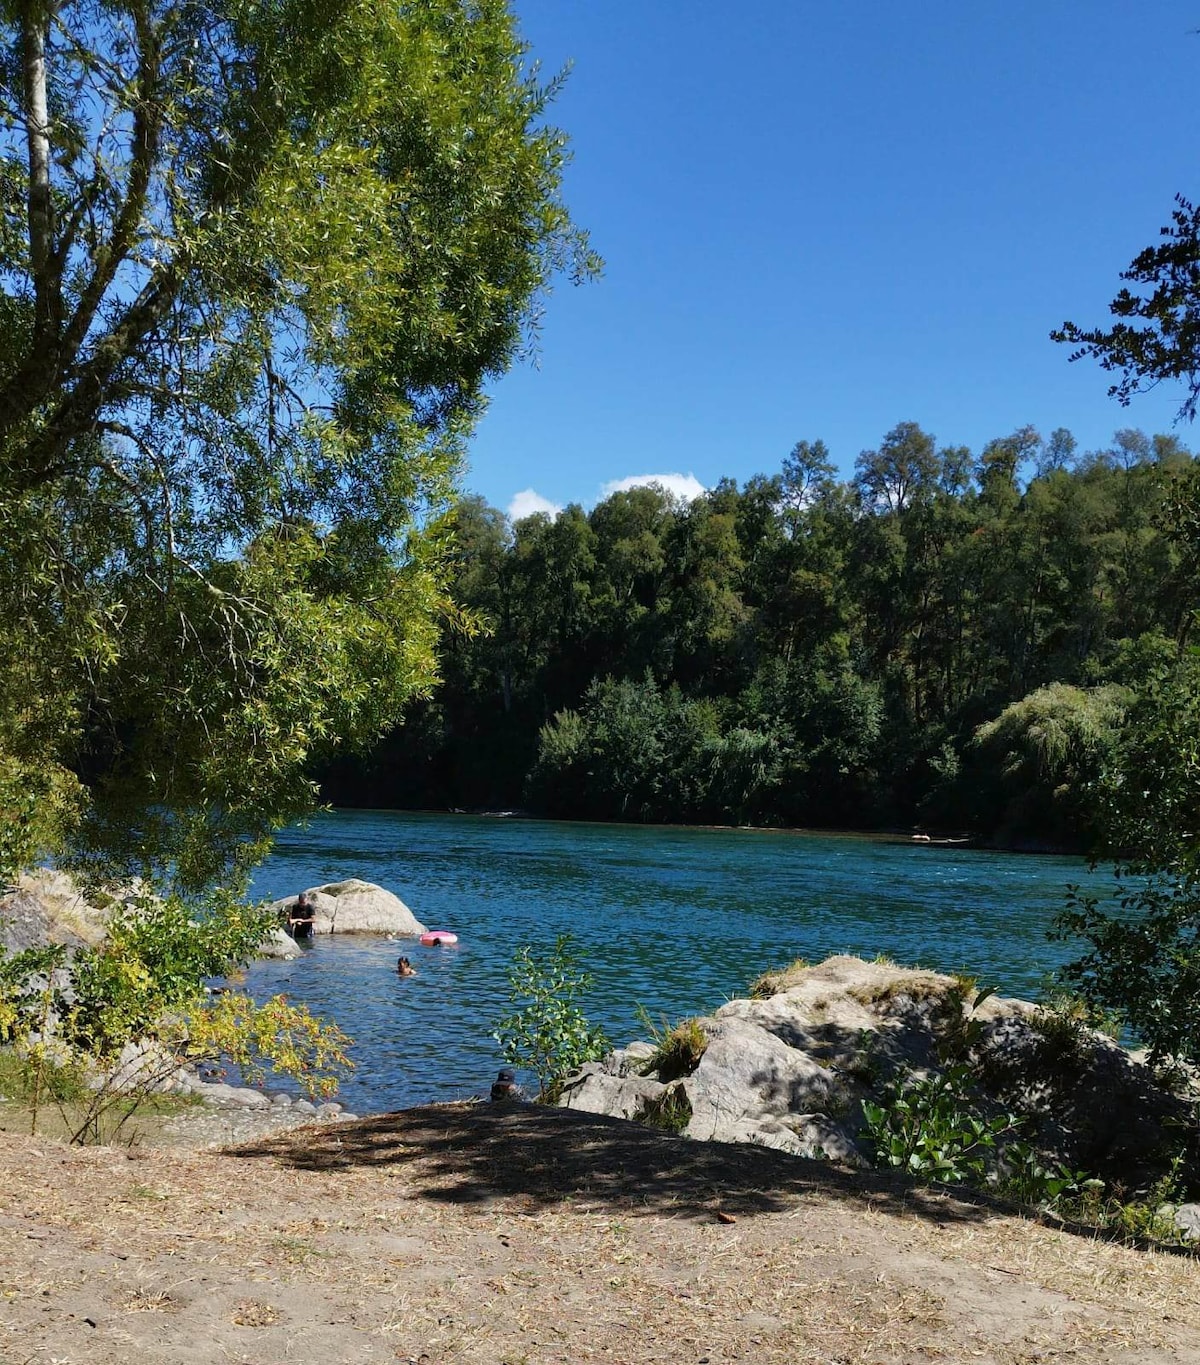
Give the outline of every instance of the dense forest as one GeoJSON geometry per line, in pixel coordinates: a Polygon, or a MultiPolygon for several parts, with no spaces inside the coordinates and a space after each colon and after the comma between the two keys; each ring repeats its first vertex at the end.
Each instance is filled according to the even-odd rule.
{"type": "Polygon", "coordinates": [[[853,479],[840,482],[823,442],[798,442],[776,474],[720,483],[694,502],[680,501],[653,485],[616,493],[587,513],[579,506],[509,524],[502,513],[469,496],[454,512],[452,596],[465,611],[442,628],[443,684],[370,753],[333,764],[322,773],[324,794],[334,804],[442,808],[515,807],[562,817],[962,830],[1025,846],[1076,845],[1084,833],[1081,794],[1142,680],[1179,655],[1200,599],[1195,546],[1172,511],[1200,468],[1178,438],[1122,429],[1107,450],[1081,453],[1065,428],[1044,439],[1028,426],[973,451],[939,445],[915,423],[903,422],[857,459],[853,479]]]}

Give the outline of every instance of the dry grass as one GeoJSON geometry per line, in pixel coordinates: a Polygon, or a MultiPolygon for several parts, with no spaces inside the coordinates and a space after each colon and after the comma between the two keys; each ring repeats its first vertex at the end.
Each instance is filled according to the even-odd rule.
{"type": "Polygon", "coordinates": [[[963,992],[959,983],[934,973],[925,973],[900,969],[901,974],[881,982],[851,987],[846,992],[851,998],[868,1007],[888,1006],[896,1003],[931,1004],[940,1009],[963,1009],[963,992]]]}
{"type": "Polygon", "coordinates": [[[643,1065],[646,1073],[655,1072],[663,1083],[691,1074],[696,1069],[708,1046],[709,1039],[698,1019],[688,1018],[677,1023],[659,1038],[654,1052],[643,1065]]]}
{"type": "Polygon", "coordinates": [[[1010,1218],[994,1209],[754,1148],[692,1143],[613,1120],[530,1107],[505,1113],[449,1106],[297,1131],[224,1155],[193,1152],[74,1150],[21,1137],[0,1143],[0,1359],[69,1361],[77,1365],[186,1365],[217,1360],[331,1365],[422,1360],[431,1365],[696,1362],[970,1362],[1200,1362],[1200,1266],[1191,1258],[1142,1252],[1010,1218]]]}
{"type": "Polygon", "coordinates": [[[810,969],[811,964],[801,956],[786,966],[769,970],[759,975],[748,987],[750,999],[765,999],[800,983],[810,969]]]}

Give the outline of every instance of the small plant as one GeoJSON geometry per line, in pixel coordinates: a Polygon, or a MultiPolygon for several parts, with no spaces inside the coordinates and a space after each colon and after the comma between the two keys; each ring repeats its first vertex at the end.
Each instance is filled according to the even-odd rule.
{"type": "Polygon", "coordinates": [[[559,934],[545,955],[528,946],[518,949],[509,970],[509,1012],[498,1021],[493,1034],[506,1061],[534,1072],[542,1099],[551,1100],[556,1082],[586,1062],[603,1056],[611,1047],[603,1031],[589,1022],[576,1001],[591,985],[591,975],[582,968],[570,934],[559,934]]]}
{"type": "Polygon", "coordinates": [[[668,1027],[664,1018],[662,1026],[656,1026],[648,1012],[639,1005],[637,1012],[638,1018],[649,1031],[656,1050],[643,1064],[642,1075],[657,1073],[660,1080],[665,1083],[690,1074],[695,1070],[708,1046],[709,1040],[698,1019],[693,1017],[681,1021],[672,1027],[668,1027]]]}
{"type": "Polygon", "coordinates": [[[1015,1136],[1023,1124],[1021,1117],[1006,1113],[987,1118],[980,1115],[968,1097],[971,1073],[965,1064],[957,1064],[929,1077],[909,1077],[890,1089],[880,1104],[864,1101],[865,1132],[879,1165],[901,1169],[920,1180],[933,1181],[982,1183],[995,1162],[998,1147],[1004,1137],[1015,1136]]]}
{"type": "Polygon", "coordinates": [[[810,965],[806,958],[799,957],[786,967],[770,969],[764,972],[751,982],[748,989],[751,999],[765,999],[789,987],[802,972],[806,971],[810,965]]]}
{"type": "Polygon", "coordinates": [[[871,1029],[858,1030],[856,1049],[840,1068],[847,1077],[870,1089],[881,1085],[893,1068],[887,1056],[878,1032],[871,1029]]]}
{"type": "Polygon", "coordinates": [[[1004,1149],[997,1182],[999,1191],[1016,1202],[1058,1213],[1070,1207],[1075,1217],[1087,1206],[1094,1206],[1104,1187],[1103,1181],[1089,1176],[1086,1171],[1074,1170],[1060,1162],[1045,1163],[1043,1158],[1029,1142],[1015,1141],[1007,1144],[1004,1149]]]}
{"type": "Polygon", "coordinates": [[[682,1086],[671,1086],[656,1100],[647,1102],[638,1119],[645,1125],[675,1134],[680,1134],[685,1130],[692,1117],[692,1106],[682,1086]]]}
{"type": "Polygon", "coordinates": [[[1121,1020],[1115,1011],[1100,1008],[1060,985],[1055,985],[1043,993],[1039,1011],[1032,1022],[1051,1054],[1068,1059],[1077,1057],[1089,1034],[1098,1032],[1115,1041],[1121,1035],[1121,1020]]]}

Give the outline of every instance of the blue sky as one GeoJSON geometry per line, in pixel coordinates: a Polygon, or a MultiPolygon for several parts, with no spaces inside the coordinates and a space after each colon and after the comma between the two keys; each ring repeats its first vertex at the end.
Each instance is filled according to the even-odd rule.
{"type": "MultiPolygon", "coordinates": [[[[548,301],[535,364],[523,361],[493,387],[491,407],[473,441],[465,486],[505,509],[523,489],[552,504],[594,503],[613,482],[644,474],[690,474],[698,484],[775,472],[796,440],[823,438],[843,472],[900,420],[916,420],[945,444],[981,445],[1022,425],[1071,428],[1084,450],[1104,447],[1118,426],[1171,431],[1178,399],[1162,388],[1124,409],[1107,397],[1108,375],[1047,338],[1062,320],[1102,324],[1120,272],[1168,219],[1175,192],[1195,194],[1200,129],[1200,5],[1188,0],[941,0],[745,0],[514,0],[522,31],[549,72],[572,60],[573,72],[551,115],[573,138],[565,198],[607,263],[603,278],[578,288],[562,281],[548,301]]],[[[1187,426],[1178,433],[1189,446],[1200,440],[1187,426]]]]}

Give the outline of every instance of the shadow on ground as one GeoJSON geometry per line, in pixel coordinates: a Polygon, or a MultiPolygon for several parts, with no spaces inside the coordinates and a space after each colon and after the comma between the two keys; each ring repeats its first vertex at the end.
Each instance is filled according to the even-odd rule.
{"type": "Polygon", "coordinates": [[[779,1211],[794,1207],[806,1197],[843,1198],[945,1222],[973,1221],[991,1215],[987,1201],[967,1201],[935,1191],[916,1190],[886,1176],[849,1170],[760,1147],[688,1140],[627,1121],[571,1110],[525,1105],[501,1108],[480,1104],[421,1107],[332,1125],[293,1131],[227,1150],[227,1155],[248,1160],[272,1158],[298,1170],[321,1171],[403,1168],[421,1197],[449,1203],[468,1204],[519,1198],[529,1209],[569,1202],[630,1213],[669,1213],[695,1216],[779,1211]]]}

